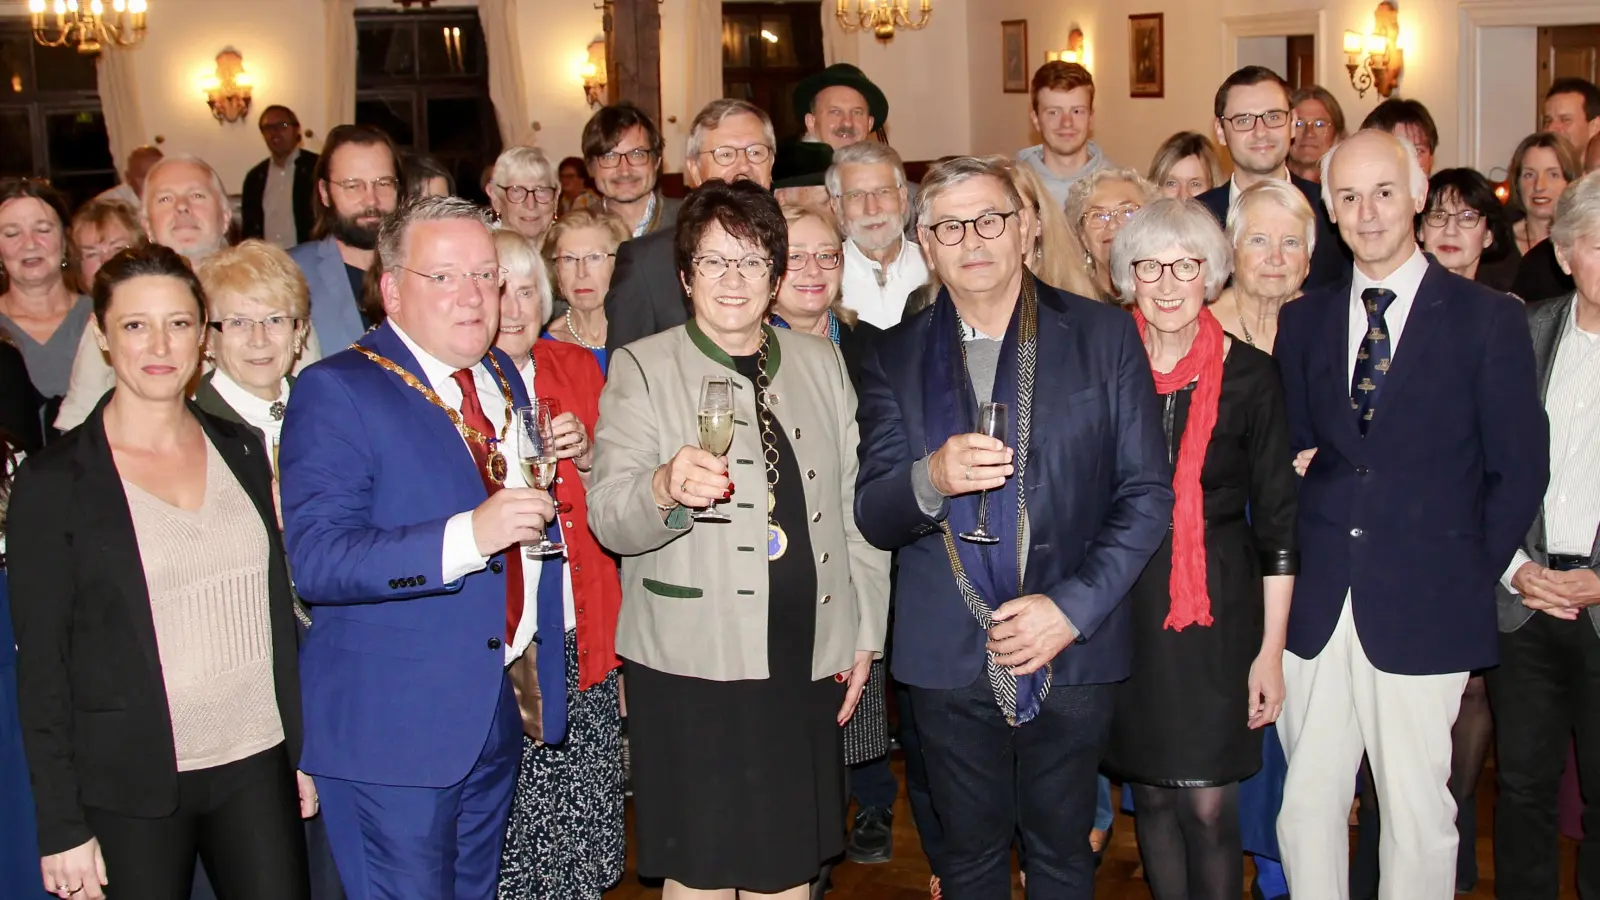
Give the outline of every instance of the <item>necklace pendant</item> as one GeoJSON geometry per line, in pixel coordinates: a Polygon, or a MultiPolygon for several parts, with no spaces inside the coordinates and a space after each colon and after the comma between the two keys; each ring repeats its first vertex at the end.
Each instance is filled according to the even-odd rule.
{"type": "Polygon", "coordinates": [[[773,518],[776,502],[775,492],[769,488],[768,497],[768,511],[769,515],[767,531],[767,545],[769,561],[775,561],[782,558],[786,552],[788,545],[788,538],[784,530],[773,518]]]}
{"type": "Polygon", "coordinates": [[[509,471],[507,458],[498,448],[499,440],[491,439],[486,443],[489,451],[486,461],[487,473],[491,481],[497,485],[504,485],[509,471]]]}
{"type": "Polygon", "coordinates": [[[776,406],[780,400],[780,396],[769,388],[761,392],[761,396],[762,404],[770,408],[776,406]]]}
{"type": "Polygon", "coordinates": [[[269,414],[274,421],[280,421],[284,418],[285,410],[285,404],[281,401],[274,401],[269,408],[269,414]]]}

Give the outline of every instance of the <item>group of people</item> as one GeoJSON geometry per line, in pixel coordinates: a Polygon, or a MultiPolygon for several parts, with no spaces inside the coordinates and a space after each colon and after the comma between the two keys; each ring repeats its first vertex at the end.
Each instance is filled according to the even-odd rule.
{"type": "MultiPolygon", "coordinates": [[[[1503,896],[1556,896],[1556,799],[1572,731],[1580,775],[1600,778],[1589,697],[1600,634],[1600,498],[1590,484],[1600,460],[1600,175],[1580,176],[1579,158],[1600,164],[1600,89],[1558,80],[1513,163],[1509,204],[1474,170],[1429,171],[1437,133],[1420,103],[1385,100],[1351,136],[1332,95],[1247,66],[1217,89],[1213,135],[1174,134],[1144,172],[1115,165],[1093,142],[1095,83],[1081,65],[1052,61],[1034,74],[1031,116],[1043,142],[1016,155],[941,159],[915,185],[884,135],[888,99],[853,66],[832,66],[795,90],[804,136],[780,145],[767,112],[741,99],[713,100],[690,124],[681,202],[661,192],[662,135],[633,105],[602,107],[584,128],[581,159],[510,147],[488,175],[489,209],[453,196],[450,176],[367,125],[340,125],[310,154],[292,110],[271,106],[259,119],[271,156],[247,175],[238,230],[221,179],[200,159],[136,150],[125,191],[76,211],[39,182],[0,181],[0,417],[8,507],[0,692],[7,805],[0,880],[8,895],[77,898],[597,897],[623,877],[625,793],[632,791],[638,873],[665,880],[665,897],[821,896],[837,859],[888,860],[898,785],[886,762],[893,703],[908,797],[937,898],[1009,897],[1014,843],[1031,896],[1089,897],[1112,817],[1108,776],[1127,787],[1147,882],[1157,900],[1240,897],[1244,852],[1255,854],[1260,895],[1444,898],[1475,879],[1473,793],[1492,734],[1497,742],[1496,882],[1503,896]],[[1360,790],[1366,866],[1347,867],[1347,814],[1360,790]]],[[[1588,814],[1579,890],[1600,895],[1600,820],[1588,814]]]]}

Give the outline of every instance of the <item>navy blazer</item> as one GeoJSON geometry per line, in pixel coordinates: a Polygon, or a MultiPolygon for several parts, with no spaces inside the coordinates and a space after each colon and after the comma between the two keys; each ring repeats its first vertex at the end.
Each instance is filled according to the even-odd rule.
{"type": "Polygon", "coordinates": [[[358,340],[366,330],[360,307],[361,298],[355,296],[336,239],[330,236],[321,240],[301,244],[288,251],[305,276],[310,292],[311,322],[325,355],[345,349],[358,340]]]}
{"type": "MultiPolygon", "coordinates": [[[[1172,477],[1151,370],[1131,318],[1125,312],[1039,283],[1038,292],[1038,354],[1030,457],[1025,484],[1031,543],[1022,591],[1050,595],[1080,634],[1053,662],[1055,684],[1109,683],[1128,677],[1131,663],[1131,617],[1123,599],[1166,534],[1173,507],[1172,477]]],[[[898,552],[892,664],[896,679],[923,688],[952,689],[967,686],[983,671],[986,636],[959,594],[938,525],[946,510],[931,518],[919,506],[911,482],[912,464],[932,452],[923,424],[923,362],[933,306],[869,342],[863,355],[858,413],[860,464],[855,505],[857,524],[869,543],[898,552]]],[[[935,303],[951,303],[943,290],[935,303]]]]}
{"type": "Polygon", "coordinates": [[[1497,664],[1495,586],[1538,511],[1548,479],[1548,428],[1537,385],[1529,328],[1521,304],[1506,295],[1457,276],[1430,261],[1405,325],[1366,438],[1361,436],[1350,400],[1349,337],[1350,284],[1310,293],[1283,308],[1275,348],[1283,376],[1293,449],[1319,448],[1301,486],[1298,521],[1301,562],[1288,623],[1287,650],[1310,659],[1324,648],[1341,614],[1348,591],[1362,648],[1373,666],[1391,674],[1414,675],[1465,672],[1497,664]]]}
{"type": "MultiPolygon", "coordinates": [[[[1342,282],[1348,284],[1351,277],[1352,255],[1344,243],[1321,198],[1321,187],[1316,183],[1291,175],[1290,180],[1305,196],[1316,215],[1316,241],[1310,266],[1304,285],[1305,290],[1334,286],[1342,282]]],[[[1221,185],[1194,198],[1209,209],[1221,224],[1226,228],[1231,182],[1227,180],[1221,185]]]]}
{"type": "MultiPolygon", "coordinates": [[[[298,592],[315,610],[301,653],[305,739],[301,768],[308,773],[367,783],[442,788],[463,780],[483,750],[503,688],[506,593],[503,554],[495,554],[486,568],[446,584],[442,577],[444,531],[448,518],[482,504],[488,496],[467,446],[444,412],[396,376],[349,348],[304,369],[290,397],[279,452],[285,538],[298,592]]],[[[428,383],[412,353],[387,324],[359,341],[428,383]]],[[[510,358],[493,349],[510,383],[516,404],[527,405],[527,394],[510,358]]]]}

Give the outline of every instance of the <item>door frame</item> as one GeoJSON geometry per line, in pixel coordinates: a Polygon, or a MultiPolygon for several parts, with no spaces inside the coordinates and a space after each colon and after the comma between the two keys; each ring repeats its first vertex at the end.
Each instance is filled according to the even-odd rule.
{"type": "Polygon", "coordinates": [[[1326,11],[1320,8],[1279,12],[1230,16],[1222,18],[1222,27],[1226,61],[1225,71],[1235,71],[1238,67],[1238,39],[1242,38],[1311,35],[1315,43],[1314,67],[1316,84],[1326,83],[1326,55],[1323,51],[1322,38],[1326,31],[1326,11]]]}
{"type": "Polygon", "coordinates": [[[1484,74],[1480,67],[1482,29],[1497,27],[1537,27],[1595,24],[1600,18],[1600,6],[1591,0],[1461,0],[1458,12],[1458,103],[1460,122],[1458,129],[1458,160],[1477,161],[1480,147],[1479,135],[1481,83],[1484,74]]]}

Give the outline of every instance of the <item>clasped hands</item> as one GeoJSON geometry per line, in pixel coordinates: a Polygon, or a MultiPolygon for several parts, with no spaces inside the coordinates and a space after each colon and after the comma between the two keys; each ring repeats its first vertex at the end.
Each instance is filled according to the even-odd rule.
{"type": "Polygon", "coordinates": [[[1583,609],[1600,603],[1600,577],[1593,569],[1580,569],[1565,571],[1550,569],[1530,560],[1518,568],[1511,580],[1511,585],[1521,596],[1523,605],[1527,608],[1545,613],[1553,617],[1569,621],[1577,618],[1583,609]]]}

